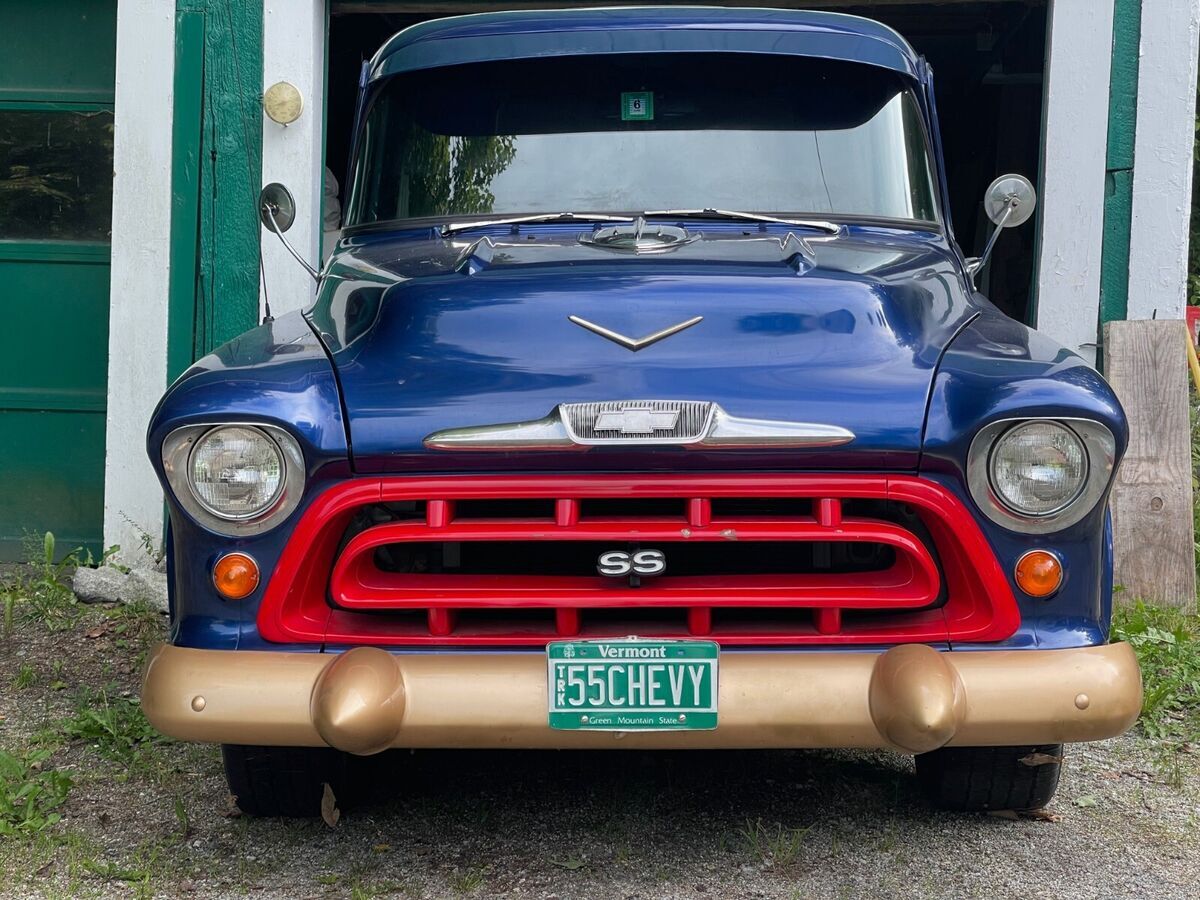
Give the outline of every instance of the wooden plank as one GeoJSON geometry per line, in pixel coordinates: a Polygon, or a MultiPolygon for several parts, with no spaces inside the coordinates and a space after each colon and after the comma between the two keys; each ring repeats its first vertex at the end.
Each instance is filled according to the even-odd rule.
{"type": "Polygon", "coordinates": [[[1117,596],[1127,603],[1136,600],[1195,608],[1196,588],[1192,503],[1192,486],[1185,330],[1180,320],[1146,320],[1108,323],[1105,327],[1105,371],[1126,410],[1130,426],[1130,446],[1116,479],[1111,502],[1114,528],[1115,583],[1124,590],[1117,596]]]}

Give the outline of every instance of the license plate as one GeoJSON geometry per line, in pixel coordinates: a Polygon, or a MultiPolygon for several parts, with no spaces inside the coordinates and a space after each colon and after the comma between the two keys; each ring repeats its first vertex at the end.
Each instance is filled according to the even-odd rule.
{"type": "Polygon", "coordinates": [[[548,643],[549,726],[554,729],[616,731],[706,730],[717,728],[718,644],[705,641],[665,641],[634,639],[558,642],[548,643]]]}

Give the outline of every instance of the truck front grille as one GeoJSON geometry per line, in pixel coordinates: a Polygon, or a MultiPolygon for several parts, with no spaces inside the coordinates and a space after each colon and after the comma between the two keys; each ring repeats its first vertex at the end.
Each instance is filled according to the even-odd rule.
{"type": "Polygon", "coordinates": [[[1000,639],[1014,632],[1020,619],[1008,583],[973,519],[954,494],[931,482],[905,476],[661,475],[378,478],[332,488],[306,511],[269,584],[259,613],[259,626],[267,640],[352,644],[537,645],[553,639],[626,636],[711,638],[728,645],[927,642],[1000,639]],[[667,566],[661,574],[600,574],[596,564],[607,551],[632,556],[643,550],[659,551],[667,566]]]}

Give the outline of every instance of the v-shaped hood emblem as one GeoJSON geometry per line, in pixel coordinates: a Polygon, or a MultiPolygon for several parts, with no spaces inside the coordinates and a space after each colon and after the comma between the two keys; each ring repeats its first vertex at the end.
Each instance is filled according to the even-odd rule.
{"type": "Polygon", "coordinates": [[[695,325],[702,321],[703,316],[697,316],[672,326],[639,338],[631,338],[594,323],[575,315],[569,315],[569,320],[575,324],[624,347],[629,350],[634,352],[649,346],[695,325]]]}

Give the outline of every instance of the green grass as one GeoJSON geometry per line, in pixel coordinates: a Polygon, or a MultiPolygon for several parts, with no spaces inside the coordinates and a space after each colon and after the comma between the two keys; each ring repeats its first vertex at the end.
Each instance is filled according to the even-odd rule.
{"type": "Polygon", "coordinates": [[[14,677],[12,681],[12,686],[14,690],[23,690],[35,684],[37,680],[37,675],[35,670],[29,663],[23,663],[14,677]]]}
{"type": "Polygon", "coordinates": [[[451,879],[451,886],[455,893],[464,895],[476,892],[485,885],[486,877],[484,871],[473,867],[456,873],[451,879]]]}
{"type": "Polygon", "coordinates": [[[87,690],[81,695],[74,715],[62,723],[62,732],[70,738],[85,741],[105,757],[132,767],[143,750],[155,744],[167,742],[166,738],[154,729],[146,719],[138,698],[118,695],[111,687],[98,690],[87,690]]]}
{"type": "Polygon", "coordinates": [[[1150,606],[1140,602],[1119,608],[1114,617],[1113,635],[1115,639],[1128,641],[1135,649],[1141,665],[1145,687],[1141,727],[1148,736],[1158,739],[1188,741],[1200,740],[1200,616],[1174,608],[1150,606]]]}
{"type": "MultiPolygon", "coordinates": [[[[26,540],[27,565],[13,568],[0,579],[0,611],[3,617],[2,635],[5,639],[11,635],[17,615],[43,623],[49,630],[58,631],[71,627],[79,616],[80,604],[66,581],[67,574],[76,567],[97,564],[90,554],[78,548],[61,555],[53,533],[47,531],[42,537],[26,540]]],[[[105,552],[101,565],[116,548],[105,552]]]]}
{"type": "Polygon", "coordinates": [[[9,837],[38,835],[51,829],[61,816],[56,810],[64,803],[72,783],[69,775],[43,766],[52,752],[48,750],[29,751],[19,755],[0,750],[0,836],[9,837]]]}
{"type": "Polygon", "coordinates": [[[745,850],[760,863],[781,867],[786,867],[794,862],[803,846],[805,838],[811,827],[797,829],[787,828],[780,823],[766,826],[761,819],[748,820],[738,832],[745,850]]]}

